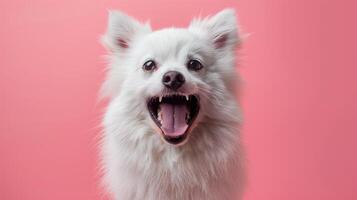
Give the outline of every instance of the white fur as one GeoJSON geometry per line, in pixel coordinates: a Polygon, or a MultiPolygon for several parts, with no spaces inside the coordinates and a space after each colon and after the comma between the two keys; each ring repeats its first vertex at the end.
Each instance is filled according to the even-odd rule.
{"type": "Polygon", "coordinates": [[[235,70],[235,47],[240,42],[234,10],[227,9],[210,18],[194,20],[187,29],[179,28],[171,28],[152,31],[149,24],[143,24],[124,14],[116,11],[110,12],[108,29],[103,38],[104,45],[108,48],[110,63],[107,78],[103,86],[103,94],[109,98],[110,102],[103,121],[104,131],[102,146],[104,181],[105,185],[116,200],[219,200],[240,199],[244,181],[243,164],[244,160],[241,143],[239,136],[239,126],[241,119],[240,111],[236,101],[235,88],[237,84],[238,76],[235,70]],[[175,70],[181,72],[187,81],[180,92],[184,94],[199,94],[201,107],[198,117],[186,143],[181,146],[175,146],[164,142],[156,131],[155,126],[148,113],[146,102],[147,98],[161,94],[164,88],[161,82],[162,75],[169,70],[175,70]],[[185,65],[189,56],[202,61],[204,68],[198,72],[189,71],[185,65]],[[146,72],[142,70],[142,65],[148,59],[154,59],[158,64],[158,69],[153,72],[146,72]],[[117,40],[125,41],[128,47],[118,45],[117,40]]]}

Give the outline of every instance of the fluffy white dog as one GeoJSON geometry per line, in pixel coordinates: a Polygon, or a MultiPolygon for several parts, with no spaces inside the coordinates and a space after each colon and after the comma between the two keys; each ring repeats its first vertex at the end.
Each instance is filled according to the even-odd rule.
{"type": "Polygon", "coordinates": [[[110,63],[107,78],[103,86],[103,92],[110,100],[103,122],[104,132],[102,147],[104,182],[115,200],[217,200],[240,199],[244,181],[242,148],[238,129],[241,117],[235,94],[238,77],[235,68],[236,46],[241,43],[234,10],[227,9],[211,17],[193,20],[188,28],[170,28],[152,31],[148,23],[144,24],[120,12],[110,11],[107,31],[103,37],[103,43],[108,50],[110,63]]]}

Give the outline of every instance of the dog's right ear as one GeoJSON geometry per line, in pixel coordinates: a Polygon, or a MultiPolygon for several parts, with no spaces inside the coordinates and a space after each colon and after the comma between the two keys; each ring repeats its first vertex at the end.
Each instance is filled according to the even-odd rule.
{"type": "Polygon", "coordinates": [[[151,32],[151,28],[148,23],[144,24],[141,23],[135,19],[121,12],[117,11],[109,11],[108,21],[108,25],[106,33],[102,37],[102,43],[110,52],[115,53],[119,52],[120,53],[125,52],[126,49],[130,48],[134,40],[138,37],[151,32]]]}

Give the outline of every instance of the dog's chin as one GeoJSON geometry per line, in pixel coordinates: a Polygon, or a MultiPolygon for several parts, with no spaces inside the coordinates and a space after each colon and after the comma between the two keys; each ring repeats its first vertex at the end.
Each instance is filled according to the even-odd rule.
{"type": "Polygon", "coordinates": [[[154,96],[148,99],[147,104],[148,111],[157,128],[158,131],[166,142],[173,145],[178,146],[182,145],[186,142],[193,127],[193,125],[200,111],[199,96],[194,94],[190,95],[173,94],[169,94],[164,96],[154,96]]]}

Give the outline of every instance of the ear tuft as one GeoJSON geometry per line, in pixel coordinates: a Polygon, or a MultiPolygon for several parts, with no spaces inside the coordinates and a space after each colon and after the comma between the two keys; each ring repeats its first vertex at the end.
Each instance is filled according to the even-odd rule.
{"type": "Polygon", "coordinates": [[[208,17],[204,19],[197,19],[192,21],[189,28],[190,30],[206,35],[208,35],[208,39],[212,41],[215,48],[221,50],[230,49],[234,49],[240,41],[238,26],[236,20],[236,15],[234,9],[226,9],[222,11],[211,17],[208,17]]]}
{"type": "Polygon", "coordinates": [[[131,17],[121,12],[117,11],[109,11],[108,20],[108,25],[106,33],[102,37],[102,44],[112,52],[122,52],[126,49],[130,48],[134,40],[138,37],[151,32],[151,28],[149,24],[143,24],[131,17]]]}

